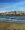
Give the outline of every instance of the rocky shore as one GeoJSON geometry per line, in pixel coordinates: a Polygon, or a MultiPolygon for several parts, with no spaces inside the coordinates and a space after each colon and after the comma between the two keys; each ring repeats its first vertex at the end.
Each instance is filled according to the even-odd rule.
{"type": "Polygon", "coordinates": [[[1,22],[0,25],[0,30],[25,30],[25,24],[21,24],[11,23],[6,23],[8,22],[4,23],[6,22],[1,22]]]}

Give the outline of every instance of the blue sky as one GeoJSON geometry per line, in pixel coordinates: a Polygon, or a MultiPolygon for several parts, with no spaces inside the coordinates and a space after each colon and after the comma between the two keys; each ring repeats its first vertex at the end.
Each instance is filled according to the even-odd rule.
{"type": "Polygon", "coordinates": [[[25,11],[25,0],[0,0],[0,11],[25,11]]]}

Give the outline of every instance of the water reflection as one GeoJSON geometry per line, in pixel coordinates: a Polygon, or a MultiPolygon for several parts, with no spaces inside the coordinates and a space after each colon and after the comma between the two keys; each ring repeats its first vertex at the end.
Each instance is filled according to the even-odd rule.
{"type": "Polygon", "coordinates": [[[4,21],[11,22],[23,23],[25,23],[25,16],[0,16],[0,21],[4,21]]]}

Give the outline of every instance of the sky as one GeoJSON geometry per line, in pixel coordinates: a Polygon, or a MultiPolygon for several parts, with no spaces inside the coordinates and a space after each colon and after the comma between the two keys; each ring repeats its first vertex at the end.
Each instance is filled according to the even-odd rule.
{"type": "Polygon", "coordinates": [[[0,0],[0,12],[3,11],[3,12],[8,11],[25,11],[25,0],[0,0]]]}

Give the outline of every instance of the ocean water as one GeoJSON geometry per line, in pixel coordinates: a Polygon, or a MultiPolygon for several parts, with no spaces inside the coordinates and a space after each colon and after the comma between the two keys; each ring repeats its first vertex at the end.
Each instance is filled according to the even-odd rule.
{"type": "Polygon", "coordinates": [[[21,23],[25,23],[25,16],[0,16],[0,22],[4,21],[5,22],[12,22],[21,23]]]}

